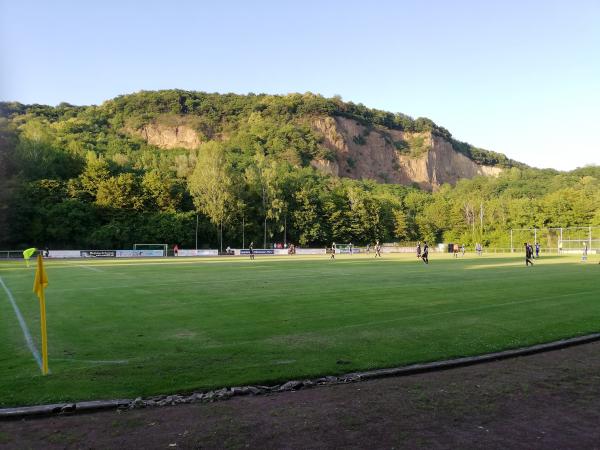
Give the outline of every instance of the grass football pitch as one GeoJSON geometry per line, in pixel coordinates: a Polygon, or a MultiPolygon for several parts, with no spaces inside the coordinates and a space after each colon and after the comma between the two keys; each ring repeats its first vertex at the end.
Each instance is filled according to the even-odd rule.
{"type": "Polygon", "coordinates": [[[578,257],[543,257],[527,269],[522,256],[467,256],[456,260],[448,255],[432,254],[428,267],[411,255],[387,255],[383,257],[338,255],[334,262],[328,256],[258,257],[253,262],[246,258],[173,258],[169,259],[46,261],[49,285],[46,289],[50,375],[43,377],[26,343],[8,294],[13,296],[36,345],[40,349],[39,304],[32,289],[35,268],[26,269],[23,262],[0,262],[0,278],[7,288],[0,287],[0,406],[7,406],[91,399],[127,398],[249,384],[273,384],[282,381],[481,354],[595,332],[600,330],[600,268],[596,255],[583,264],[578,257]]]}

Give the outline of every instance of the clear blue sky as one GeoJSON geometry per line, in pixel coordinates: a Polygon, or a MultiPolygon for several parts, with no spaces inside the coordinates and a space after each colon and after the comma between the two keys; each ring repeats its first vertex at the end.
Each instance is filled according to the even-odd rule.
{"type": "Polygon", "coordinates": [[[58,1],[0,0],[0,99],[32,103],[56,104],[65,101],[75,104],[98,104],[117,95],[142,90],[177,88],[214,92],[263,93],[314,92],[327,96],[340,95],[345,99],[390,111],[428,117],[451,131],[455,137],[538,167],[569,169],[600,161],[600,0],[550,1],[332,1],[107,1],[58,1]]]}

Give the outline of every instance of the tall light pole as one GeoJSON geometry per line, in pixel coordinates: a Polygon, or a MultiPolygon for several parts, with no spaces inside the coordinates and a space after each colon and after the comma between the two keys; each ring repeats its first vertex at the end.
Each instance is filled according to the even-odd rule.
{"type": "Polygon", "coordinates": [[[195,248],[197,251],[198,247],[198,214],[196,214],[196,225],[195,242],[195,248]]]}
{"type": "Polygon", "coordinates": [[[221,219],[220,226],[220,231],[219,229],[220,235],[220,252],[222,255],[223,249],[222,241],[223,233],[223,222],[221,219]]]}

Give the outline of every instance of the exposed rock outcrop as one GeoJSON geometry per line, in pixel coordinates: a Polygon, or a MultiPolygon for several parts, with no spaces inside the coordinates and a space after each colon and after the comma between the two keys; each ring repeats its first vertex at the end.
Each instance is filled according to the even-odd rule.
{"type": "Polygon", "coordinates": [[[200,145],[201,141],[199,133],[189,126],[184,124],[172,125],[166,125],[154,122],[142,126],[134,133],[143,138],[148,143],[164,149],[181,148],[192,149],[196,148],[200,145]]]}
{"type": "Polygon", "coordinates": [[[313,126],[323,137],[323,144],[335,153],[335,161],[318,160],[313,162],[313,166],[330,174],[358,179],[373,179],[379,182],[405,184],[416,184],[423,189],[434,190],[445,183],[455,184],[460,178],[471,178],[477,175],[498,175],[502,169],[498,167],[479,165],[464,155],[454,150],[451,143],[442,138],[431,133],[411,133],[381,128],[369,128],[351,119],[340,117],[323,117],[314,119],[313,126]]]}

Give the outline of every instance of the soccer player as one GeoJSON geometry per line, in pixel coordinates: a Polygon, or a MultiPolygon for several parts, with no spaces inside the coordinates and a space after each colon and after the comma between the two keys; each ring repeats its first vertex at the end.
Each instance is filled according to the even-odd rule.
{"type": "Polygon", "coordinates": [[[419,241],[416,248],[416,252],[417,258],[420,258],[421,256],[421,245],[420,241],[419,241]]]}
{"type": "Polygon", "coordinates": [[[381,259],[381,247],[378,240],[376,241],[375,250],[375,257],[378,257],[378,255],[381,259]]]}
{"type": "Polygon", "coordinates": [[[331,255],[330,259],[335,259],[335,255],[336,249],[335,242],[333,242],[331,248],[331,255]]]}
{"type": "Polygon", "coordinates": [[[539,258],[540,247],[539,243],[536,243],[535,245],[535,249],[536,259],[539,258]]]}
{"type": "Polygon", "coordinates": [[[525,242],[524,244],[525,250],[526,266],[529,266],[530,263],[533,267],[533,263],[531,259],[532,255],[533,255],[532,246],[525,242]]]}
{"type": "Polygon", "coordinates": [[[456,242],[454,245],[453,243],[453,254],[454,258],[457,258],[458,256],[459,246],[456,242]]]}
{"type": "Polygon", "coordinates": [[[252,241],[249,246],[250,259],[253,260],[255,259],[254,254],[253,245],[254,245],[252,241]]]}
{"type": "Polygon", "coordinates": [[[424,241],[423,250],[422,256],[421,257],[424,263],[427,264],[428,264],[428,245],[427,241],[424,241]]]}
{"type": "Polygon", "coordinates": [[[465,253],[465,245],[463,244],[462,243],[461,248],[462,257],[464,257],[465,253]]]}
{"type": "Polygon", "coordinates": [[[29,267],[29,261],[32,256],[37,252],[37,248],[29,248],[23,251],[23,256],[26,263],[26,266],[29,267]]]}

